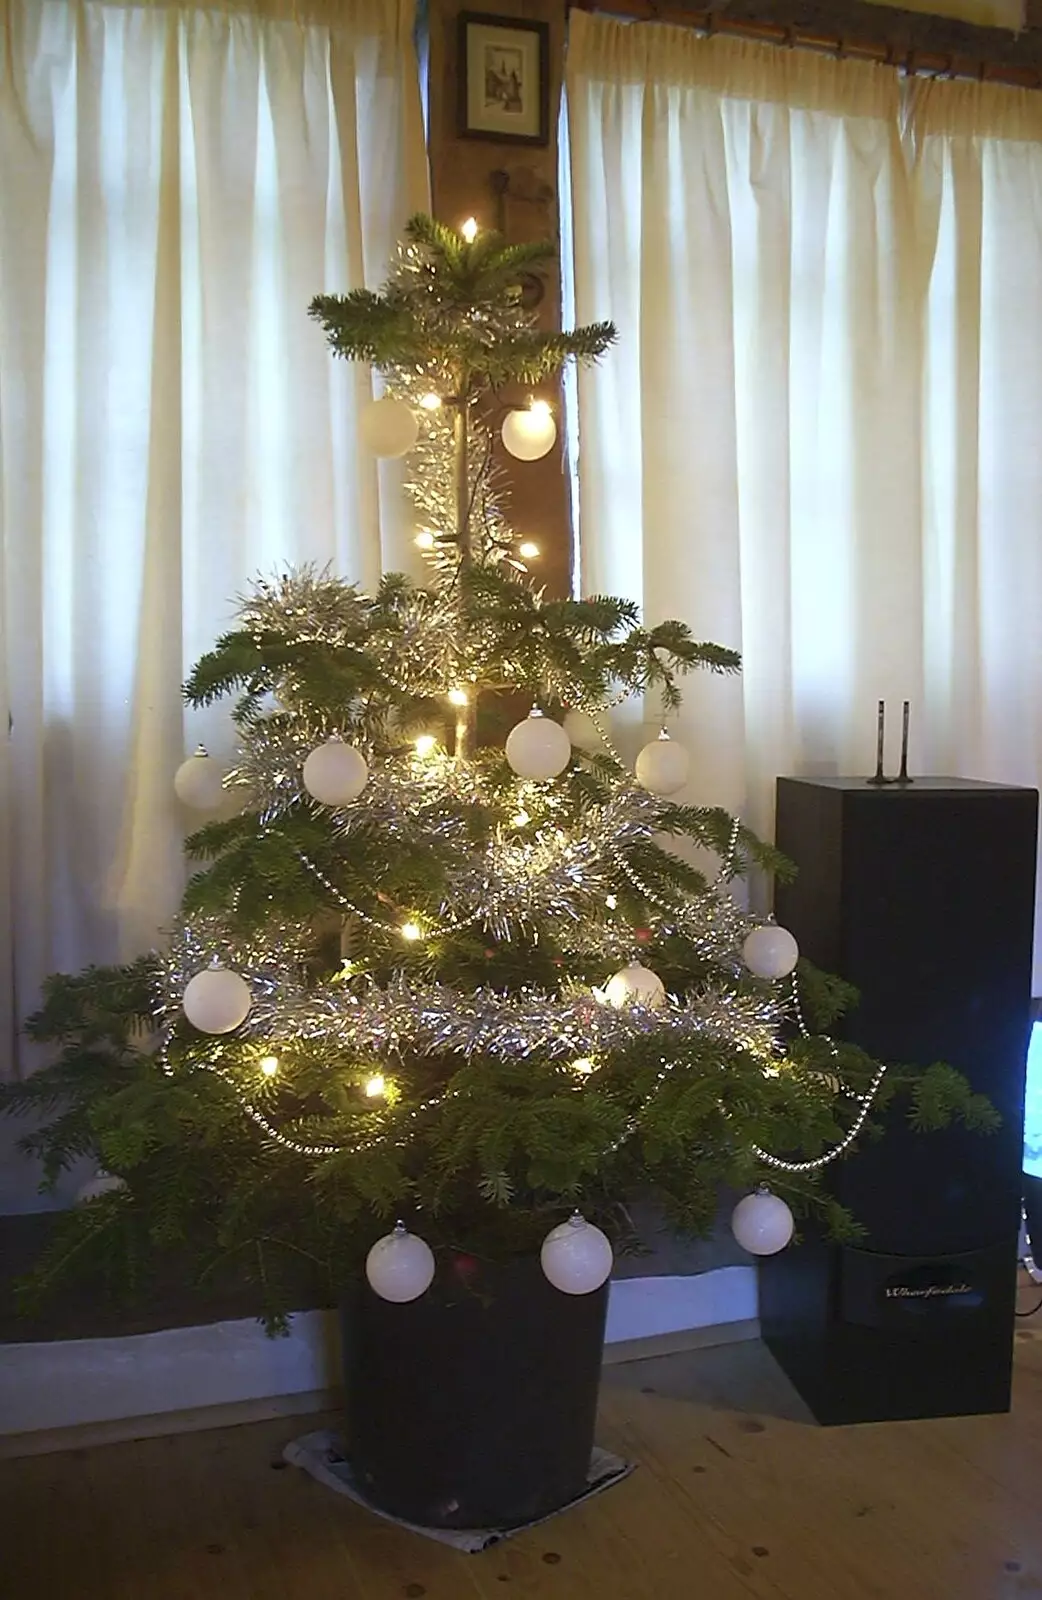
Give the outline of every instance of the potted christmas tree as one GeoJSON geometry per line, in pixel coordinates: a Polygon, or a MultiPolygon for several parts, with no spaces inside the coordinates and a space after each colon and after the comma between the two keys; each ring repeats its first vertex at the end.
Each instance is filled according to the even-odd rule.
{"type": "MultiPolygon", "coordinates": [[[[373,1501],[406,1518],[449,1526],[520,1523],[565,1503],[582,1489],[590,1454],[612,1244],[627,1236],[626,1200],[651,1195],[679,1229],[705,1229],[724,1185],[749,1191],[734,1215],[738,1240],[753,1252],[784,1248],[798,1207],[819,1207],[835,1230],[851,1224],[818,1186],[816,1172],[864,1124],[883,1068],[824,1034],[839,988],[808,972],[795,1005],[796,942],[742,912],[730,884],[752,868],[779,869],[775,853],[721,811],[681,804],[688,752],[665,733],[642,749],[632,774],[613,747],[606,713],[627,695],[648,696],[668,720],[688,670],[737,671],[738,657],[672,621],[646,628],[626,600],[548,598],[533,581],[506,514],[500,454],[535,459],[554,443],[551,407],[531,397],[571,360],[594,361],[611,345],[611,325],[542,333],[525,307],[525,285],[554,251],[414,218],[386,287],[313,302],[335,353],[371,364],[386,388],[363,416],[363,438],[378,456],[407,456],[426,581],[388,574],[372,596],[332,575],[303,570],[255,584],[232,631],[195,668],[184,692],[194,707],[234,695],[238,764],[224,775],[204,752],[189,757],[175,777],[181,800],[205,813],[230,789],[242,800],[237,814],[206,821],[187,842],[197,863],[177,927],[161,949],[127,966],[52,978],[31,1033],[57,1047],[53,1064],[5,1093],[6,1108],[43,1118],[25,1146],[43,1157],[49,1179],[86,1152],[101,1166],[27,1288],[31,1293],[80,1270],[146,1285],[148,1264],[170,1252],[195,1275],[226,1259],[256,1278],[273,1331],[298,1303],[300,1262],[328,1302],[344,1299],[350,1450],[373,1501]],[[710,881],[669,840],[715,851],[720,869],[710,881]]],[[[960,1080],[942,1070],[918,1078],[917,1114],[987,1120],[960,1080]]]]}

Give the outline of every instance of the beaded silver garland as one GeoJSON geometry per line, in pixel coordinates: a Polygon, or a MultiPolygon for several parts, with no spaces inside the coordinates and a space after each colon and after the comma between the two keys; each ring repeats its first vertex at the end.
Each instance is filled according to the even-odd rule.
{"type": "MultiPolygon", "coordinates": [[[[657,1011],[602,1008],[588,991],[504,997],[486,989],[463,995],[437,984],[308,988],[300,976],[308,942],[302,929],[273,928],[243,951],[256,1001],[243,1031],[252,1039],[341,1044],[370,1052],[401,1048],[516,1058],[537,1050],[561,1060],[589,1050],[608,1051],[644,1034],[661,1037],[663,1045],[700,1035],[771,1058],[779,1017],[787,1006],[803,1039],[810,1038],[794,973],[785,999],[778,988],[750,995],[725,986],[657,1011]]],[[[437,910],[416,926],[425,939],[482,925],[503,941],[550,915],[562,949],[626,956],[633,938],[602,914],[621,876],[662,919],[662,932],[681,927],[698,951],[738,978],[742,937],[756,924],[724,890],[738,860],[741,826],[736,818],[710,894],[696,902],[658,892],[628,858],[628,849],[653,837],[664,814],[660,800],[628,786],[607,804],[592,808],[569,838],[553,826],[553,798],[539,797],[545,821],[526,837],[500,828],[479,860],[460,850],[437,910]]],[[[350,709],[343,731],[309,724],[289,677],[284,702],[291,714],[245,719],[239,765],[233,775],[270,825],[303,800],[299,770],[309,750],[335,730],[360,738],[367,750],[393,750],[371,764],[371,781],[360,802],[335,814],[338,834],[376,825],[399,837],[438,837],[450,848],[461,826],[461,806],[483,800],[481,774],[439,753],[425,764],[394,751],[394,708],[384,708],[385,725],[370,722],[364,699],[350,709]]],[[[373,601],[308,568],[255,590],[241,612],[248,632],[331,643],[376,665],[388,690],[406,700],[424,694],[442,696],[460,678],[444,596],[434,608],[428,590],[402,596],[385,631],[367,627],[373,601]]],[[[300,1139],[276,1126],[219,1057],[191,1055],[187,1063],[219,1076],[264,1136],[289,1151],[315,1160],[403,1135],[403,1128],[442,1102],[442,1095],[407,1110],[397,1107],[387,1130],[340,1142],[300,1139]]],[[[215,954],[236,961],[227,932],[215,917],[182,931],[165,960],[157,1013],[164,1027],[159,1057],[164,1071],[172,1071],[169,1048],[186,981],[215,954]]],[[[451,526],[456,485],[442,472],[445,419],[436,414],[424,424],[411,491],[434,525],[451,526]]],[[[490,558],[506,560],[509,545],[488,458],[475,455],[470,489],[490,558]]],[[[885,1075],[879,1067],[866,1094],[845,1091],[860,1109],[838,1145],[813,1160],[789,1162],[754,1145],[754,1155],[769,1169],[796,1174],[815,1172],[841,1156],[861,1133],[885,1075]]],[[[606,751],[625,774],[627,765],[606,724],[606,714],[629,697],[626,691],[592,702],[551,672],[544,689],[589,714],[606,751]]],[[[408,936],[409,923],[382,920],[351,901],[308,854],[298,858],[343,913],[384,936],[408,936]]],[[[411,397],[440,385],[437,372],[418,369],[400,380],[411,397]]],[[[675,1068],[664,1054],[645,1105],[675,1068]]],[[[640,1107],[611,1148],[618,1149],[640,1127],[640,1107]]],[[[408,279],[425,269],[407,253],[400,268],[408,279]]]]}
{"type": "Polygon", "coordinates": [[[774,1170],[795,1174],[807,1173],[820,1170],[840,1157],[853,1143],[862,1131],[887,1069],[885,1064],[879,1067],[872,1081],[869,1091],[862,1099],[861,1108],[851,1127],[841,1141],[823,1156],[808,1161],[794,1162],[773,1156],[756,1145],[752,1146],[753,1152],[765,1165],[774,1170]]]}
{"type": "MultiPolygon", "coordinates": [[[[358,907],[340,892],[328,877],[304,852],[300,851],[298,855],[301,861],[337,902],[338,906],[349,915],[357,918],[369,927],[386,934],[402,934],[402,925],[379,921],[358,907]]],[[[481,919],[483,913],[480,907],[465,918],[449,918],[429,930],[428,936],[440,933],[457,931],[473,925],[481,919]]]]}

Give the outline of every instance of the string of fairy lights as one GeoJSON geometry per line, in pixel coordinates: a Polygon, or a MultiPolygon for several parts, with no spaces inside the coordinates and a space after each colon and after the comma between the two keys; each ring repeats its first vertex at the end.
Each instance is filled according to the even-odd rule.
{"type": "MultiPolygon", "coordinates": [[[[348,1141],[306,1142],[295,1138],[273,1124],[244,1092],[238,1078],[220,1063],[203,1057],[195,1057],[192,1064],[217,1076],[231,1089],[242,1111],[265,1135],[281,1148],[301,1156],[317,1158],[375,1147],[386,1135],[380,1134],[354,1137],[348,1141]]],[[[792,1161],[776,1156],[757,1145],[752,1145],[753,1155],[771,1170],[793,1174],[810,1174],[821,1170],[836,1161],[851,1147],[863,1130],[887,1070],[884,1063],[877,1068],[867,1093],[856,1096],[860,1110],[841,1140],[819,1156],[802,1161],[792,1161]]],[[[585,1085],[596,1071],[595,1061],[586,1056],[570,1061],[569,1066],[579,1088],[585,1085]]],[[[640,1109],[630,1117],[623,1133],[608,1146],[609,1153],[615,1153],[640,1128],[640,1109]]],[[[674,1069],[675,1064],[662,1056],[647,1103],[674,1069]]],[[[405,1118],[410,1122],[445,1099],[442,1094],[405,1110],[405,1118]]],[[[276,1056],[260,1057],[260,1072],[273,1077],[279,1069],[276,1056]]],[[[380,1086],[374,1090],[367,1085],[366,1092],[375,1098],[384,1095],[383,1076],[375,1075],[368,1083],[380,1086]]],[[[162,1055],[165,1063],[172,1031],[168,1031],[164,1039],[162,1055]]]]}
{"type": "MultiPolygon", "coordinates": [[[[277,1125],[243,1088],[240,1076],[216,1060],[195,1058],[197,1064],[217,1076],[232,1092],[246,1118],[279,1148],[313,1161],[370,1148],[387,1138],[403,1139],[403,1121],[413,1123],[437,1100],[398,1110],[386,1128],[341,1139],[300,1136],[277,1125]]],[[[349,898],[306,851],[298,850],[298,859],[345,915],[384,935],[414,943],[472,928],[489,919],[483,899],[465,915],[453,914],[436,919],[415,914],[393,923],[372,915],[349,898]]],[[[885,1075],[885,1067],[879,1067],[866,1094],[855,1094],[859,1112],[840,1141],[822,1154],[799,1163],[772,1154],[755,1143],[751,1152],[768,1170],[791,1174],[812,1174],[840,1158],[862,1132],[885,1075]]],[[[742,822],[734,818],[711,891],[716,905],[711,924],[726,946],[733,950],[750,922],[723,887],[734,872],[742,822]]],[[[658,914],[692,934],[704,933],[705,922],[698,923],[691,906],[661,894],[618,847],[607,851],[613,868],[658,914]]],[[[582,707],[620,771],[628,769],[603,720],[608,706],[582,707]]],[[[586,1053],[570,1062],[571,1081],[581,1091],[594,1076],[598,1063],[586,1053]]],[[[799,995],[796,971],[792,971],[787,1003],[802,1037],[810,1038],[799,995]]],[[[649,1014],[648,1026],[667,1035],[682,1014],[671,1004],[665,1012],[649,1014]]],[[[609,1150],[617,1150],[639,1130],[642,1109],[636,1109],[609,1150]]],[[[645,1102],[646,1107],[676,1065],[663,1056],[645,1102]]],[[[365,1083],[365,1094],[378,1103],[386,1094],[386,1077],[374,1073],[365,1083]]],[[[435,751],[434,737],[416,740],[416,754],[422,765],[435,751]]],[[[279,1072],[279,1058],[273,1054],[259,1059],[261,1074],[274,1078],[279,1072]]],[[[171,1023],[163,1041],[163,1058],[168,1067],[168,1046],[174,1031],[171,1023]]],[[[447,693],[451,703],[462,701],[464,692],[447,693]]],[[[616,909],[616,895],[607,894],[607,909],[616,909]]],[[[522,807],[515,824],[529,819],[522,807]]],[[[631,1014],[641,1013],[639,994],[631,1014]]],[[[488,861],[485,878],[494,866],[488,861]]],[[[594,989],[596,1000],[606,998],[594,989]]]]}
{"type": "MultiPolygon", "coordinates": [[[[356,1051],[360,1086],[372,1107],[356,1134],[323,1137],[305,1117],[282,1127],[217,1049],[189,1049],[184,1063],[218,1077],[266,1140],[305,1159],[320,1160],[406,1140],[419,1121],[454,1094],[450,1086],[410,1107],[379,1070],[365,1077],[365,1054],[481,1052],[518,1059],[540,1051],[567,1073],[571,1089],[587,1093],[611,1045],[641,1038],[661,1050],[652,1082],[607,1148],[614,1153],[637,1134],[655,1095],[684,1058],[669,1047],[701,1035],[762,1060],[765,1076],[780,1072],[777,1025],[788,1011],[803,1039],[811,1039],[797,989],[795,940],[744,912],[727,888],[739,857],[741,826],[734,818],[716,878],[700,901],[661,892],[631,857],[635,844],[652,842],[662,811],[653,800],[683,788],[689,755],[666,731],[637,757],[635,779],[613,812],[607,804],[575,826],[576,844],[555,826],[552,800],[530,808],[550,818],[519,840],[500,828],[480,851],[453,831],[460,802],[481,797],[460,763],[440,778],[433,734],[415,739],[415,758],[372,762],[372,715],[366,699],[341,733],[309,728],[306,714],[250,726],[235,781],[251,791],[265,827],[307,798],[333,813],[341,843],[355,826],[386,826],[389,837],[440,839],[447,867],[437,914],[393,908],[384,917],[358,904],[308,851],[294,846],[299,863],[343,916],[385,938],[419,946],[474,929],[501,940],[547,916],[574,932],[593,908],[586,948],[605,953],[628,945],[627,964],[600,990],[499,994],[489,989],[459,994],[447,986],[399,979],[379,988],[345,961],[337,980],[313,990],[290,977],[291,954],[276,948],[256,949],[245,963],[251,980],[224,966],[218,949],[210,967],[198,968],[200,941],[190,929],[165,964],[160,1056],[167,1072],[181,1013],[202,1033],[231,1034],[247,1027],[257,1043],[256,1070],[275,1087],[280,1058],[260,1051],[282,1041],[356,1051]],[[682,932],[694,952],[727,976],[719,989],[675,1000],[639,958],[654,929],[627,929],[603,913],[618,907],[617,891],[637,894],[661,930],[682,932]],[[766,933],[790,943],[792,954],[752,960],[749,942],[766,933]],[[195,992],[221,998],[220,1022],[211,1026],[190,993],[195,992]],[[747,995],[738,978],[743,964],[768,985],[747,995]],[[326,742],[308,749],[313,733],[326,742]]],[[[269,631],[326,643],[365,658],[400,702],[437,696],[459,711],[475,692],[458,660],[459,590],[450,584],[435,606],[429,590],[375,602],[312,573],[259,586],[241,613],[259,648],[269,631]]],[[[509,534],[492,479],[492,428],[476,411],[472,420],[483,450],[467,459],[467,427],[458,460],[443,405],[455,392],[435,357],[385,376],[388,391],[361,418],[362,439],[377,456],[414,456],[409,491],[423,520],[415,541],[435,571],[451,563],[454,539],[431,530],[457,528],[457,552],[473,516],[481,561],[505,561],[522,573],[539,548],[509,534]]],[[[504,755],[517,778],[545,783],[590,750],[538,707],[569,699],[574,715],[589,721],[620,775],[630,770],[607,725],[608,714],[630,697],[630,689],[590,698],[546,652],[539,656],[542,699],[507,738],[504,755]]],[[[557,433],[550,406],[536,399],[525,407],[509,407],[498,426],[506,451],[520,460],[536,460],[552,448],[557,433]]],[[[752,1145],[753,1156],[770,1170],[796,1175],[816,1172],[839,1158],[861,1134],[885,1076],[881,1065],[864,1093],[850,1096],[859,1109],[836,1145],[809,1160],[790,1161],[752,1145]]],[[[413,242],[401,248],[392,283],[422,321],[436,312],[429,254],[413,242]]],[[[515,334],[528,316],[514,302],[492,312],[491,333],[515,334]]],[[[398,1228],[374,1249],[430,1250],[398,1228]]],[[[469,218],[458,234],[463,250],[477,238],[478,224],[469,218]]],[[[531,820],[522,800],[510,826],[523,829],[531,820]]],[[[289,675],[285,700],[290,708],[299,688],[289,675]]]]}
{"type": "MultiPolygon", "coordinates": [[[[319,1141],[297,1138],[276,1126],[243,1090],[238,1077],[217,1061],[197,1059],[197,1063],[221,1078],[234,1093],[245,1115],[275,1144],[298,1155],[315,1158],[372,1147],[387,1135],[380,1133],[354,1137],[349,1141],[319,1141]]],[[[397,935],[409,942],[470,926],[482,921],[483,909],[479,906],[464,918],[450,918],[439,926],[422,927],[418,921],[394,924],[374,918],[343,895],[332,881],[304,852],[299,852],[301,860],[346,914],[383,933],[397,935]]],[[[861,1133],[882,1082],[886,1068],[879,1068],[866,1094],[853,1096],[859,1103],[858,1115],[840,1142],[818,1157],[799,1162],[789,1161],[754,1145],[752,1153],[770,1169],[794,1174],[815,1172],[839,1158],[861,1133]]],[[[644,899],[674,921],[682,921],[687,907],[677,906],[658,893],[622,856],[615,852],[614,863],[644,899]]],[[[740,834],[740,820],[735,817],[713,889],[717,892],[733,871],[740,834]]],[[[802,1037],[810,1038],[800,1001],[795,971],[791,976],[788,1003],[802,1037]]],[[[570,1066],[580,1088],[591,1077],[597,1066],[589,1057],[578,1057],[570,1066]]],[[[641,1116],[639,1110],[630,1120],[623,1135],[612,1144],[615,1150],[637,1130],[641,1116]]],[[[649,1099],[674,1068],[664,1056],[649,1099]]],[[[385,1079],[379,1074],[371,1078],[366,1092],[378,1098],[383,1095],[385,1079]]],[[[648,1020],[652,1027],[669,1027],[676,1011],[671,1007],[663,1018],[657,1014],[648,1020]]],[[[277,1057],[269,1056],[261,1058],[261,1072],[274,1077],[278,1070],[277,1057]]],[[[436,1102],[430,1101],[405,1113],[410,1120],[436,1102]]],[[[731,904],[738,927],[742,916],[729,896],[718,896],[731,904]]],[[[164,1041],[164,1060],[172,1032],[169,1028],[164,1041]]]]}
{"type": "MultiPolygon", "coordinates": [[[[437,920],[412,916],[396,923],[375,917],[351,900],[306,852],[298,851],[299,859],[344,913],[385,936],[398,936],[410,944],[476,926],[488,917],[485,906],[479,904],[465,915],[451,915],[437,920]]],[[[299,1139],[277,1126],[243,1090],[238,1077],[217,1061],[198,1059],[195,1063],[214,1073],[232,1090],[244,1114],[275,1144],[296,1154],[315,1159],[374,1146],[387,1136],[382,1131],[344,1141],[299,1139]]],[[[840,1141],[820,1156],[799,1162],[779,1158],[758,1145],[752,1146],[755,1157],[772,1170],[795,1174],[815,1173],[840,1157],[861,1134],[883,1080],[886,1067],[879,1067],[866,1093],[848,1095],[859,1103],[858,1115],[840,1141]]],[[[714,921],[722,934],[720,912],[732,949],[749,922],[730,895],[721,892],[734,870],[741,831],[740,819],[734,817],[715,881],[711,886],[717,905],[714,921]]],[[[610,851],[613,866],[646,903],[676,925],[691,927],[692,907],[672,900],[657,891],[619,849],[610,851]]],[[[602,720],[607,706],[583,708],[612,757],[625,770],[624,761],[602,720]]],[[[803,1014],[796,975],[792,972],[787,1003],[802,1037],[811,1037],[803,1014]]],[[[570,1063],[574,1079],[581,1088],[596,1071],[596,1063],[585,1055],[570,1063]]],[[[672,1005],[663,1016],[657,1013],[647,1019],[652,1027],[670,1029],[678,1014],[672,1005]]],[[[385,1078],[377,1073],[367,1081],[366,1093],[380,1100],[385,1090],[385,1078]]],[[[625,1132],[611,1144],[613,1151],[634,1134],[640,1123],[640,1110],[629,1119],[625,1132]]],[[[663,1056],[648,1102],[675,1066],[663,1056]]],[[[278,1074],[278,1057],[261,1057],[261,1071],[270,1077],[278,1074]]],[[[417,742],[417,756],[430,756],[435,741],[417,742]]],[[[409,1121],[437,1102],[433,1100],[405,1112],[409,1121]]],[[[166,1064],[173,1026],[166,1031],[162,1050],[166,1064]]],[[[606,904],[612,910],[618,901],[611,893],[606,904]]],[[[595,998],[604,1001],[603,993],[594,990],[595,998]]]]}

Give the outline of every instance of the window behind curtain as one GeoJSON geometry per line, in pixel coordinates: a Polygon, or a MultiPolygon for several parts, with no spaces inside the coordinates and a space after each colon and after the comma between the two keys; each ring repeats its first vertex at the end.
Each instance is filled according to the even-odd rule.
{"type": "Polygon", "coordinates": [[[11,735],[0,753],[0,1067],[47,971],[125,957],[151,945],[180,897],[184,822],[171,801],[171,774],[201,736],[220,750],[229,740],[225,712],[185,715],[179,687],[191,663],[228,622],[237,596],[259,570],[311,561],[368,584],[404,558],[407,536],[395,477],[355,451],[355,412],[369,391],[366,373],[332,359],[306,311],[312,294],[381,282],[405,218],[428,202],[412,6],[395,0],[273,0],[207,5],[63,0],[9,0],[8,53],[0,83],[0,586],[5,620],[0,692],[11,735]]]}
{"type": "MultiPolygon", "coordinates": [[[[690,800],[728,805],[769,836],[776,775],[870,771],[876,699],[888,699],[894,728],[903,698],[912,701],[912,769],[1035,785],[1042,783],[1042,537],[1042,347],[1029,331],[1042,325],[1042,94],[968,83],[904,83],[891,69],[572,13],[567,74],[574,316],[616,320],[621,340],[599,369],[576,382],[583,588],[628,593],[655,623],[669,613],[744,655],[742,681],[694,680],[677,729],[695,754],[690,800]]],[[[1036,992],[1042,988],[1042,933],[1036,936],[1036,992]]]]}

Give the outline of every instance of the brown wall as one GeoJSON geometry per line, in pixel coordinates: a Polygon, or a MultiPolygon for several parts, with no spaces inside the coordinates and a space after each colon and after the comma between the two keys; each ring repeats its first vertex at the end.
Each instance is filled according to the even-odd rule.
{"type": "MultiPolygon", "coordinates": [[[[430,0],[430,149],[434,213],[442,220],[455,226],[472,214],[482,226],[501,227],[512,243],[558,236],[557,181],[557,121],[564,48],[564,0],[495,0],[494,13],[550,23],[550,135],[547,147],[513,145],[458,136],[457,18],[461,9],[482,10],[479,4],[464,5],[455,0],[430,0]],[[496,196],[494,172],[509,176],[509,191],[502,198],[496,196]]],[[[568,593],[570,565],[570,543],[567,484],[562,455],[563,419],[559,394],[548,388],[544,395],[554,403],[559,429],[557,448],[540,462],[513,463],[504,451],[500,456],[511,472],[513,522],[521,535],[537,542],[543,554],[531,569],[553,594],[568,593]]],[[[556,273],[548,281],[539,316],[547,327],[560,327],[560,288],[556,273]]]]}

